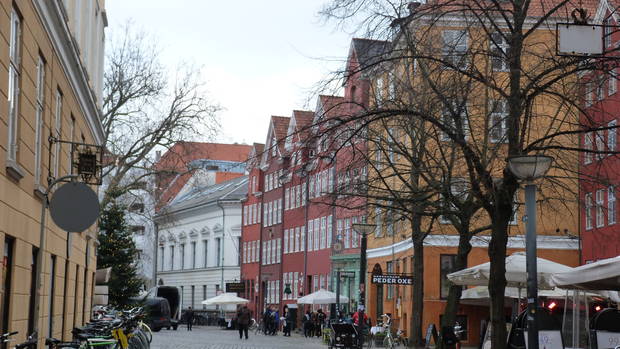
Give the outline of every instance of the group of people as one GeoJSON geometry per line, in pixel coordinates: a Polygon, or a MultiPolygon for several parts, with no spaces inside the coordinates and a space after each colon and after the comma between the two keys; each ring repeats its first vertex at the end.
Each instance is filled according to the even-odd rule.
{"type": "Polygon", "coordinates": [[[303,325],[304,335],[306,338],[315,336],[320,337],[322,334],[323,329],[326,325],[326,315],[321,308],[316,311],[307,310],[304,316],[303,321],[303,325]]]}
{"type": "Polygon", "coordinates": [[[290,336],[294,321],[293,315],[286,304],[283,309],[282,317],[280,315],[279,310],[268,307],[263,314],[263,333],[266,335],[276,335],[282,325],[283,336],[290,336]]]}

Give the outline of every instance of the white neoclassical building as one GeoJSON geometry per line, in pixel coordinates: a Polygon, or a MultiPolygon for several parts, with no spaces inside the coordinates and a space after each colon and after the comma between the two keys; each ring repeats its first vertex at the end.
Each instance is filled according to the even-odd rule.
{"type": "Polygon", "coordinates": [[[240,271],[239,244],[241,237],[242,210],[241,203],[247,192],[247,175],[217,184],[205,186],[201,180],[189,181],[176,198],[155,217],[157,228],[157,250],[155,254],[157,262],[157,284],[178,287],[181,295],[181,309],[191,306],[195,309],[211,309],[200,304],[203,300],[217,295],[219,291],[225,290],[226,283],[240,281],[240,271]]]}

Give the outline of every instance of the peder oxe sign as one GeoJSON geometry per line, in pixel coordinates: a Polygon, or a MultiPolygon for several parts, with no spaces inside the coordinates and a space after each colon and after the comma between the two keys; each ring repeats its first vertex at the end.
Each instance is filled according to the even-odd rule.
{"type": "Polygon", "coordinates": [[[408,285],[412,285],[413,281],[412,276],[400,275],[383,275],[373,274],[371,283],[376,284],[385,284],[408,285]]]}

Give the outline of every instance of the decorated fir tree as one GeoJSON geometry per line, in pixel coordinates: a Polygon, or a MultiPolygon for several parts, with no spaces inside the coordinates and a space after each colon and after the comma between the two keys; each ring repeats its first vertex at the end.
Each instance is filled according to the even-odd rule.
{"type": "Polygon", "coordinates": [[[136,264],[138,256],[138,251],[133,240],[125,220],[125,208],[119,205],[114,200],[102,209],[99,226],[100,231],[98,240],[100,244],[98,248],[97,263],[98,269],[111,267],[112,271],[110,280],[108,284],[109,290],[109,303],[116,307],[122,307],[128,304],[129,298],[137,295],[142,286],[142,280],[138,276],[136,264]]]}

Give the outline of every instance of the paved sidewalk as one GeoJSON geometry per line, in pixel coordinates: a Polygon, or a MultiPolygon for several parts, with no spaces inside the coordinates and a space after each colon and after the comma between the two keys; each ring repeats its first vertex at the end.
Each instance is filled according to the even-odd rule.
{"type": "Polygon", "coordinates": [[[280,334],[276,336],[267,336],[260,334],[256,335],[250,334],[249,340],[240,340],[238,336],[238,331],[234,330],[222,330],[217,327],[199,326],[195,326],[191,332],[180,326],[177,331],[163,329],[159,332],[154,333],[151,345],[152,349],[240,349],[287,348],[317,348],[327,349],[326,345],[322,344],[319,338],[305,338],[301,335],[294,333],[289,337],[284,337],[280,334]]]}

